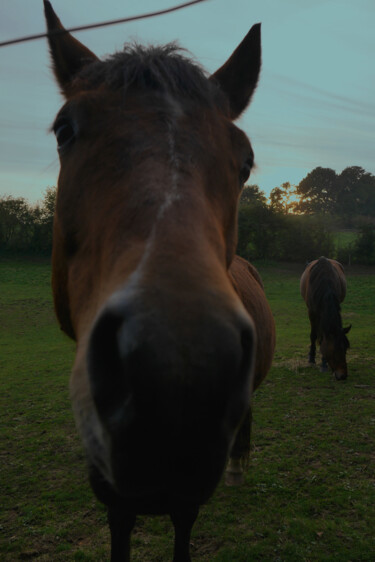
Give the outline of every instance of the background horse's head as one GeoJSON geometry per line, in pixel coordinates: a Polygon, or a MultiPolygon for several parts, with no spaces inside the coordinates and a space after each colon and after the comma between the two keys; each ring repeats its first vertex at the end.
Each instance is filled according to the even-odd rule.
{"type": "MultiPolygon", "coordinates": [[[[232,122],[247,106],[257,83],[260,66],[260,25],[254,26],[228,61],[210,78],[173,45],[151,48],[132,46],[102,61],[68,33],[51,35],[49,41],[54,71],[66,101],[53,124],[61,163],[54,228],[53,285],[56,312],[63,330],[78,342],[71,382],[71,394],[76,418],[90,463],[122,498],[165,498],[169,501],[201,502],[208,498],[221,475],[232,440],[248,406],[253,382],[254,327],[226,274],[233,259],[236,245],[236,211],[240,192],[253,164],[253,152],[247,136],[232,122]]],[[[48,2],[44,1],[49,32],[64,29],[48,2]]]]}
{"type": "Polygon", "coordinates": [[[328,364],[337,380],[343,380],[347,378],[348,372],[346,357],[346,353],[349,348],[349,341],[346,335],[351,330],[351,325],[346,328],[342,328],[340,323],[339,329],[337,329],[328,333],[327,331],[322,334],[320,345],[320,350],[322,355],[328,364]]]}

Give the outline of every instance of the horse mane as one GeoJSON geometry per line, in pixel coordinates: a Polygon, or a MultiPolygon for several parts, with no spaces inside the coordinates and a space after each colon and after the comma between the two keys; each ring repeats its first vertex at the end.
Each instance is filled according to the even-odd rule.
{"type": "Polygon", "coordinates": [[[204,103],[209,106],[217,106],[223,110],[229,110],[226,97],[215,80],[209,79],[206,73],[198,63],[182,54],[185,50],[179,47],[176,42],[160,46],[145,46],[135,43],[125,45],[123,51],[115,53],[102,60],[98,60],[85,65],[75,78],[73,85],[77,85],[79,89],[91,90],[99,87],[104,84],[114,91],[122,89],[125,93],[132,87],[147,91],[151,90],[174,96],[187,96],[204,103]]]}
{"type": "Polygon", "coordinates": [[[340,303],[334,281],[335,273],[334,268],[327,258],[321,257],[314,266],[310,269],[309,290],[309,308],[318,312],[318,317],[319,333],[329,335],[342,335],[342,324],[340,303]]]}

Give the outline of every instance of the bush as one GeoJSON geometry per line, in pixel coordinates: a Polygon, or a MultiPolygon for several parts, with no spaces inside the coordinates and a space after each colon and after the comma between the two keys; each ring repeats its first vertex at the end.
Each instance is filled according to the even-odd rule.
{"type": "Polygon", "coordinates": [[[375,225],[368,224],[361,227],[359,235],[354,245],[353,258],[353,262],[364,265],[375,265],[375,225]]]}
{"type": "Polygon", "coordinates": [[[321,255],[332,256],[334,252],[333,234],[322,217],[299,215],[294,215],[277,212],[266,205],[255,203],[241,206],[239,212],[239,239],[237,251],[243,257],[250,260],[259,259],[272,259],[277,261],[302,262],[315,258],[321,255]]]}
{"type": "Polygon", "coordinates": [[[238,225],[238,243],[237,252],[244,258],[249,260],[270,258],[274,252],[273,248],[275,247],[280,220],[280,216],[271,209],[265,204],[258,202],[254,204],[241,205],[239,210],[238,225]]]}

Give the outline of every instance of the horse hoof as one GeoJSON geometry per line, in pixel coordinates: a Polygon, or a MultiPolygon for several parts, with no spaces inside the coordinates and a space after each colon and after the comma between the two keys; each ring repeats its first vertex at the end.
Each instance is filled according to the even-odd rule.
{"type": "Polygon", "coordinates": [[[308,362],[310,365],[314,365],[315,363],[315,357],[314,357],[310,355],[308,357],[308,362]]]}
{"type": "Polygon", "coordinates": [[[244,483],[244,476],[243,472],[239,473],[240,472],[230,472],[228,470],[225,474],[225,482],[226,486],[232,487],[237,486],[242,486],[244,483]]]}
{"type": "Polygon", "coordinates": [[[329,371],[329,368],[326,366],[321,366],[320,368],[320,372],[324,373],[329,371]]]}
{"type": "Polygon", "coordinates": [[[242,465],[241,459],[235,458],[230,458],[226,469],[225,476],[225,482],[227,486],[240,486],[244,484],[244,473],[242,465]]]}

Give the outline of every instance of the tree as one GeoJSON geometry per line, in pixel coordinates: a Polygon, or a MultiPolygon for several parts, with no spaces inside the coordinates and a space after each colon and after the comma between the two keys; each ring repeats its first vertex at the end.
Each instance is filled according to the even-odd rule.
{"type": "Polygon", "coordinates": [[[57,191],[57,187],[46,187],[44,198],[42,202],[42,210],[44,219],[52,223],[55,211],[57,191]]]}
{"type": "Polygon", "coordinates": [[[271,257],[276,241],[278,230],[279,215],[276,213],[267,205],[265,197],[260,197],[252,200],[252,202],[247,204],[240,204],[238,220],[238,245],[237,250],[240,255],[246,259],[265,259],[271,257]]]}
{"type": "Polygon", "coordinates": [[[56,196],[56,187],[47,188],[42,202],[33,206],[23,197],[16,198],[11,196],[6,196],[0,197],[0,250],[10,252],[50,253],[52,248],[52,230],[56,196]]]}
{"type": "Polygon", "coordinates": [[[293,211],[296,206],[296,202],[292,201],[292,197],[296,194],[295,187],[289,183],[291,182],[285,182],[280,187],[276,187],[271,191],[270,196],[270,206],[274,211],[282,213],[287,214],[293,211]]]}
{"type": "Polygon", "coordinates": [[[352,166],[344,169],[337,178],[337,212],[347,219],[351,219],[356,216],[375,216],[375,176],[365,171],[362,167],[356,166],[352,166]]]}
{"type": "Polygon", "coordinates": [[[289,214],[283,216],[282,229],[279,230],[277,240],[277,254],[273,257],[282,261],[299,262],[304,263],[322,255],[333,256],[334,246],[333,237],[327,220],[320,215],[313,215],[309,216],[303,215],[289,214]]]}
{"type": "Polygon", "coordinates": [[[358,263],[368,265],[375,265],[375,225],[363,225],[360,234],[354,245],[354,260],[358,263]]]}
{"type": "Polygon", "coordinates": [[[28,246],[32,237],[33,231],[33,214],[27,201],[21,197],[15,198],[11,196],[4,196],[0,198],[0,245],[1,249],[25,250],[28,246]]]}
{"type": "Polygon", "coordinates": [[[52,241],[53,221],[55,209],[57,191],[56,187],[48,187],[45,192],[45,194],[41,204],[36,205],[33,210],[34,220],[34,233],[32,243],[33,252],[34,251],[45,253],[50,253],[52,249],[52,241]]]}
{"type": "Polygon", "coordinates": [[[337,198],[337,177],[336,173],[333,169],[327,168],[317,167],[308,174],[300,183],[296,188],[296,194],[299,198],[299,202],[296,206],[297,211],[304,214],[320,213],[325,214],[335,212],[335,206],[337,198]]]}
{"type": "Polygon", "coordinates": [[[267,199],[265,193],[260,189],[258,185],[254,184],[252,185],[248,185],[243,188],[240,199],[240,205],[256,204],[257,203],[262,205],[266,205],[267,199]]]}

